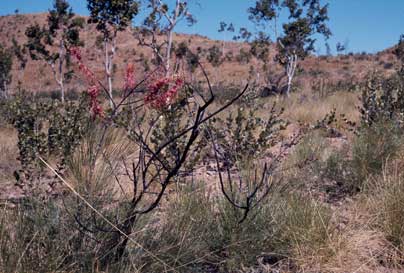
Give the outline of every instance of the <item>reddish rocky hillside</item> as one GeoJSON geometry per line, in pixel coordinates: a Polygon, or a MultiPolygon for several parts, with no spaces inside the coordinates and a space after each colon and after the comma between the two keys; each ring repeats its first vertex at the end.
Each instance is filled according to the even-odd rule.
{"type": "MultiPolygon", "coordinates": [[[[359,54],[334,57],[310,57],[301,63],[297,81],[302,88],[310,88],[316,86],[346,82],[350,83],[362,80],[370,70],[376,69],[387,74],[393,71],[395,64],[395,59],[390,49],[376,54],[359,54]]],[[[253,59],[248,63],[239,62],[240,49],[249,47],[244,43],[226,42],[225,49],[227,53],[231,52],[233,56],[232,60],[227,60],[218,68],[212,67],[204,61],[214,83],[221,83],[238,85],[247,82],[251,66],[260,69],[261,65],[258,61],[253,59]]],[[[128,30],[119,34],[117,56],[115,61],[116,65],[116,74],[113,86],[118,89],[122,86],[124,70],[128,63],[135,63],[139,79],[144,73],[144,59],[150,59],[151,54],[149,50],[138,46],[137,41],[132,34],[132,30],[128,30]]],[[[30,60],[25,70],[21,72],[15,62],[13,72],[13,88],[20,81],[24,89],[35,92],[56,90],[57,88],[52,76],[51,71],[47,65],[40,61],[34,61],[30,60]]],[[[20,45],[26,42],[25,29],[31,24],[36,22],[40,25],[46,23],[46,14],[31,14],[27,15],[16,15],[0,17],[0,43],[7,46],[11,46],[12,37],[16,39],[20,45]]],[[[98,34],[93,26],[87,24],[80,35],[85,42],[83,53],[85,60],[102,80],[103,74],[103,51],[95,46],[98,34]]],[[[195,50],[199,47],[206,50],[214,45],[222,47],[222,41],[213,40],[197,35],[176,34],[175,38],[176,42],[186,41],[191,49],[195,50]]],[[[75,76],[67,88],[79,90],[83,89],[81,78],[75,76]]],[[[282,69],[274,64],[272,69],[276,73],[280,73],[282,69]]],[[[261,72],[260,78],[262,82],[264,78],[261,72]]]]}

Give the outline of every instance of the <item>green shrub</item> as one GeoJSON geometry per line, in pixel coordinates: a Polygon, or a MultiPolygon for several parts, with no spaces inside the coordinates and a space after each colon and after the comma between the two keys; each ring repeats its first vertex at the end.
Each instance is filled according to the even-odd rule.
{"type": "MultiPolygon", "coordinates": [[[[393,123],[386,121],[381,121],[371,127],[364,128],[360,131],[353,144],[352,151],[352,168],[358,173],[358,179],[364,181],[368,176],[380,173],[387,159],[394,157],[397,153],[398,147],[399,149],[401,140],[400,131],[393,123]]],[[[362,184],[359,181],[359,186],[362,184]]]]}
{"type": "Polygon", "coordinates": [[[313,132],[305,136],[299,143],[296,147],[288,161],[288,163],[292,166],[302,165],[306,162],[311,162],[319,160],[322,158],[324,149],[326,148],[325,138],[322,136],[321,132],[317,131],[318,132],[313,132]]]}
{"type": "Polygon", "coordinates": [[[372,126],[374,123],[388,121],[390,120],[399,125],[403,125],[404,119],[404,66],[394,74],[394,75],[387,79],[383,78],[382,74],[374,73],[369,76],[367,87],[362,90],[361,104],[360,110],[362,126],[372,126]]]}
{"type": "Polygon", "coordinates": [[[61,171],[63,169],[65,160],[74,150],[87,130],[88,126],[91,121],[89,113],[86,106],[87,100],[84,95],[78,102],[69,101],[63,104],[53,100],[47,99],[40,99],[24,94],[20,94],[14,98],[4,102],[3,117],[18,131],[18,138],[19,160],[22,166],[22,171],[28,180],[37,175],[41,170],[42,165],[39,161],[38,156],[46,157],[51,156],[57,160],[61,171]]]}
{"type": "Polygon", "coordinates": [[[366,185],[366,181],[372,176],[379,175],[382,171],[384,165],[388,159],[394,158],[397,154],[402,142],[401,131],[394,123],[386,121],[384,122],[377,122],[369,127],[362,127],[353,141],[351,155],[345,151],[337,151],[332,153],[321,165],[322,177],[335,181],[342,190],[348,193],[356,193],[363,190],[366,185]]]}

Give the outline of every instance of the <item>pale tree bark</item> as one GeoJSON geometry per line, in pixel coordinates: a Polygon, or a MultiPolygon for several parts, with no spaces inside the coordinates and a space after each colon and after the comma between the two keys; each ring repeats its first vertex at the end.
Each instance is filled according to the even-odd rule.
{"type": "Polygon", "coordinates": [[[117,31],[114,31],[113,37],[111,39],[107,38],[104,39],[105,61],[105,71],[107,79],[108,85],[108,90],[110,103],[110,107],[113,108],[114,107],[113,98],[113,76],[112,78],[113,70],[113,62],[116,52],[116,45],[117,31]]]}
{"type": "Polygon", "coordinates": [[[59,44],[59,57],[56,63],[56,60],[50,60],[49,59],[48,64],[51,68],[54,78],[59,87],[61,95],[61,100],[63,104],[65,101],[65,97],[64,76],[64,64],[66,56],[65,44],[64,43],[63,39],[60,39],[59,44]]]}
{"type": "Polygon", "coordinates": [[[173,70],[171,63],[171,55],[172,51],[174,30],[180,20],[193,17],[188,13],[187,5],[187,1],[181,0],[175,0],[175,9],[171,12],[162,7],[168,6],[161,0],[149,0],[151,9],[166,19],[165,24],[161,23],[160,19],[155,21],[153,26],[147,29],[147,34],[140,33],[134,36],[138,39],[139,45],[148,47],[152,50],[155,57],[164,69],[166,77],[170,77],[173,72],[177,70],[177,63],[175,64],[173,70]],[[165,33],[165,39],[160,43],[158,37],[161,33],[165,33]]]}
{"type": "Polygon", "coordinates": [[[166,77],[170,76],[171,55],[173,38],[173,34],[175,26],[176,26],[180,10],[180,6],[181,2],[180,0],[176,0],[176,5],[173,17],[169,17],[166,12],[164,13],[170,25],[168,29],[167,38],[166,60],[165,67],[166,73],[166,77]]]}
{"type": "Polygon", "coordinates": [[[292,86],[293,78],[294,78],[297,66],[298,58],[297,54],[293,54],[287,57],[288,61],[287,65],[286,66],[286,72],[288,80],[287,85],[287,90],[286,92],[287,96],[290,96],[290,94],[292,86]]]}
{"type": "MultiPolygon", "coordinates": [[[[58,72],[55,67],[55,63],[49,63],[50,67],[51,67],[54,78],[59,87],[61,94],[61,100],[63,104],[65,101],[65,93],[63,75],[58,74],[60,73],[60,66],[61,62],[59,62],[58,68],[58,72]]],[[[62,70],[63,72],[63,69],[62,70]]]]}

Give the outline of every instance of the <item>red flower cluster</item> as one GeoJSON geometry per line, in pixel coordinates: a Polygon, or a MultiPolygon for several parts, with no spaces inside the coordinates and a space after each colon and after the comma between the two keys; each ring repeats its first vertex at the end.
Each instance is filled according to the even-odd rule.
{"type": "Polygon", "coordinates": [[[98,97],[100,92],[98,86],[99,85],[91,85],[87,90],[87,92],[90,97],[90,108],[93,115],[95,117],[99,116],[100,118],[104,117],[104,113],[102,108],[98,100],[98,97]]]}
{"type": "Polygon", "coordinates": [[[134,65],[132,64],[128,64],[126,69],[125,78],[125,83],[124,88],[125,92],[129,92],[130,90],[134,89],[136,84],[135,82],[134,71],[135,73],[134,65]]]}
{"type": "Polygon", "coordinates": [[[174,102],[174,100],[179,90],[183,87],[184,83],[183,79],[176,77],[166,77],[158,79],[148,86],[147,94],[144,100],[146,105],[149,105],[154,108],[159,109],[166,107],[174,102]]]}
{"type": "Polygon", "coordinates": [[[99,86],[95,77],[94,73],[83,63],[81,54],[80,49],[76,47],[72,47],[71,49],[70,47],[70,53],[76,60],[79,66],[79,70],[82,72],[89,84],[89,86],[87,90],[87,94],[89,95],[90,99],[90,109],[94,117],[103,117],[104,115],[103,109],[98,100],[98,97],[100,93],[99,86]]]}

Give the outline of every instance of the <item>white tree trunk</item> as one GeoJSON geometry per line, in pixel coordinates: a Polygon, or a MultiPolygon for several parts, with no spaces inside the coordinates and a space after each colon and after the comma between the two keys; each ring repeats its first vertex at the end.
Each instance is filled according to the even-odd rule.
{"type": "Polygon", "coordinates": [[[113,69],[113,60],[115,55],[116,49],[116,37],[117,33],[115,32],[113,37],[112,40],[111,48],[111,52],[109,52],[109,43],[107,38],[106,37],[104,41],[105,57],[105,71],[107,79],[108,85],[108,90],[110,103],[110,107],[113,108],[114,107],[113,96],[113,86],[112,81],[113,81],[112,77],[113,69]]]}
{"type": "Polygon", "coordinates": [[[294,55],[288,56],[288,61],[286,69],[287,78],[288,78],[286,95],[289,96],[291,91],[293,79],[295,74],[296,68],[297,66],[298,58],[297,54],[292,54],[294,55]]]}
{"type": "Polygon", "coordinates": [[[174,29],[177,23],[177,20],[179,15],[181,2],[180,0],[176,0],[176,6],[174,14],[172,18],[173,19],[169,19],[170,26],[168,30],[167,38],[168,42],[167,41],[166,60],[165,67],[166,73],[166,77],[170,77],[171,61],[171,52],[172,48],[173,36],[174,29]]]}

